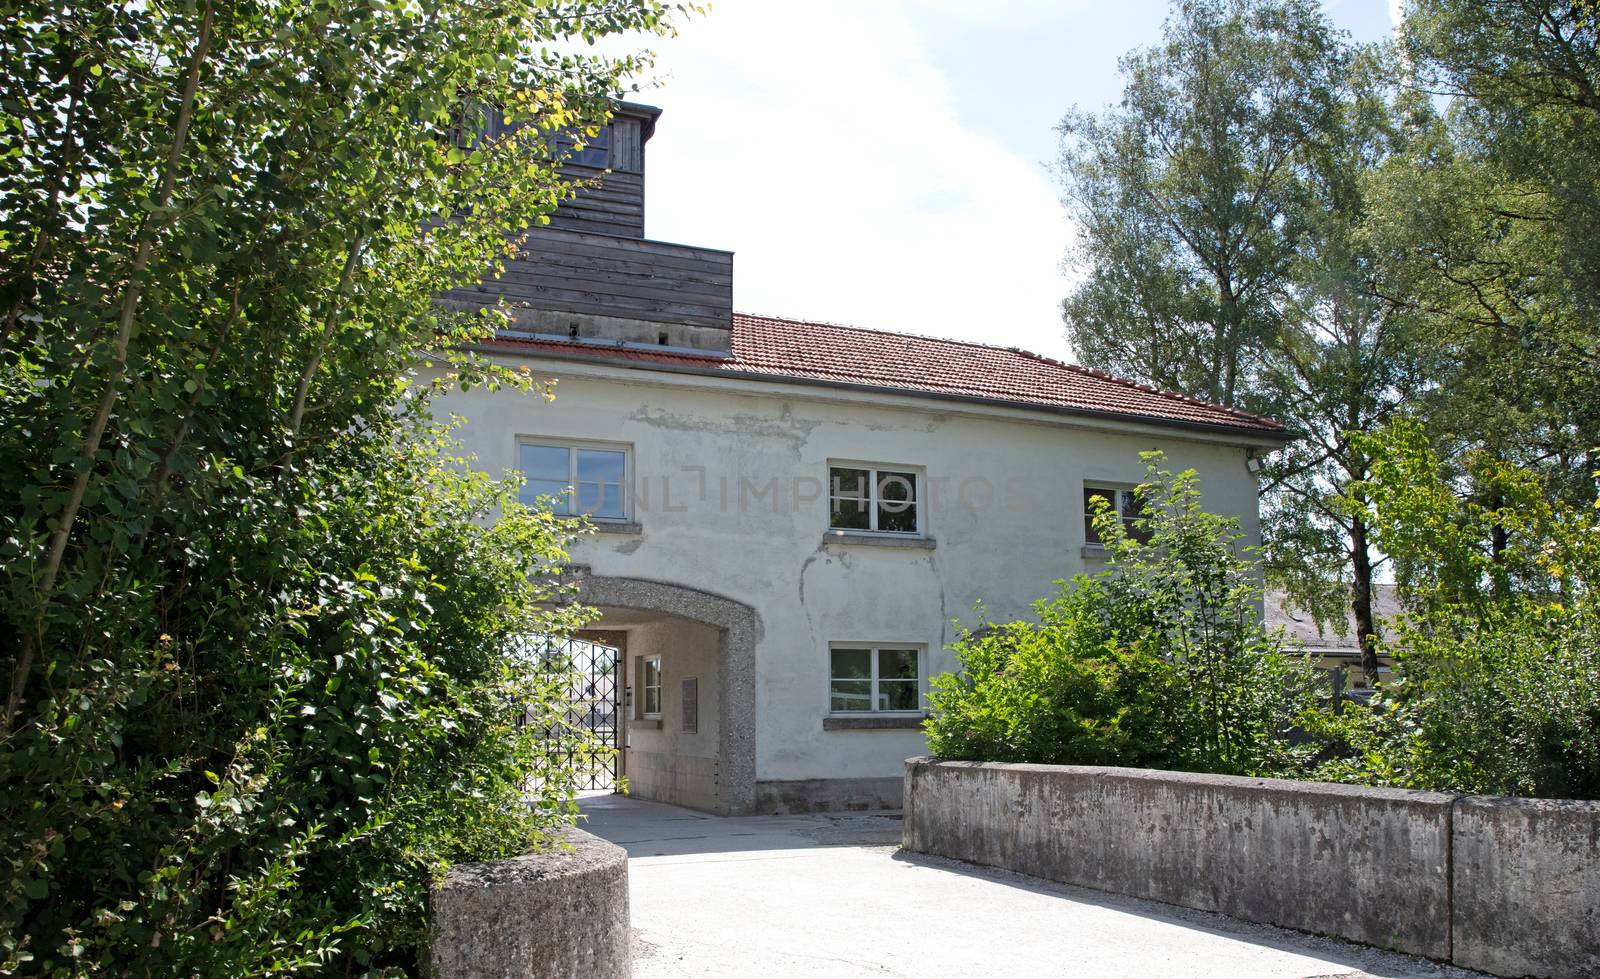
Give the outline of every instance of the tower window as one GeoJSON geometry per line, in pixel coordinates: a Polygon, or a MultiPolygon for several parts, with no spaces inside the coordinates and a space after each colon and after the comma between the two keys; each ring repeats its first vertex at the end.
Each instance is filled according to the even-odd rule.
{"type": "Polygon", "coordinates": [[[599,169],[606,169],[610,164],[610,154],[612,130],[609,125],[600,129],[596,136],[584,139],[582,148],[577,146],[577,139],[566,135],[560,136],[560,148],[567,153],[566,163],[599,169]]]}

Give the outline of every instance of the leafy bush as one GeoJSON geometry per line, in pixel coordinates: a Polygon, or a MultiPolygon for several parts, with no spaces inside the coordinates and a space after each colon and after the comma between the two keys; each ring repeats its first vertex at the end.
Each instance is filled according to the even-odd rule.
{"type": "Polygon", "coordinates": [[[1362,488],[1380,547],[1395,559],[1408,610],[1383,643],[1396,662],[1395,677],[1368,706],[1321,718],[1320,730],[1344,750],[1317,771],[1321,778],[1463,792],[1600,799],[1600,550],[1600,513],[1548,500],[1536,475],[1477,455],[1455,471],[1430,448],[1419,426],[1402,423],[1379,435],[1359,437],[1362,450],[1374,456],[1374,478],[1362,488]]]}
{"type": "Polygon", "coordinates": [[[928,733],[930,750],[942,757],[1069,764],[1103,764],[1266,776],[1293,772],[1301,757],[1284,735],[1314,694],[1308,664],[1285,653],[1280,641],[1259,623],[1260,582],[1255,562],[1241,551],[1238,522],[1203,510],[1196,474],[1162,470],[1160,453],[1148,453],[1148,480],[1136,492],[1143,505],[1134,536],[1103,504],[1094,521],[1110,561],[1107,571],[1061,583],[1058,596],[1035,606],[1038,623],[1014,622],[963,632],[954,646],[963,670],[934,678],[928,733]]]}
{"type": "MultiPolygon", "coordinates": [[[[548,514],[518,508],[514,488],[465,471],[420,429],[415,442],[374,434],[348,436],[335,451],[303,461],[293,482],[230,473],[208,489],[233,519],[186,533],[168,603],[100,638],[78,662],[58,660],[28,722],[12,733],[1,760],[7,871],[3,928],[11,967],[44,973],[187,975],[269,974],[320,964],[409,967],[425,940],[425,889],[449,862],[517,853],[537,846],[571,808],[572,774],[550,763],[531,726],[519,726],[525,708],[559,719],[566,681],[503,654],[519,634],[569,630],[582,609],[543,610],[568,532],[548,514]]],[[[110,602],[83,610],[103,622],[123,611],[110,602]]]]}
{"type": "Polygon", "coordinates": [[[518,509],[508,488],[465,472],[432,422],[420,365],[438,366],[438,384],[534,385],[461,352],[504,318],[453,313],[437,301],[447,289],[479,278],[566,195],[553,132],[595,132],[639,56],[610,57],[580,43],[623,30],[665,30],[672,8],[649,0],[404,4],[199,2],[191,4],[12,4],[0,22],[0,386],[0,648],[6,679],[0,734],[0,973],[88,976],[255,976],[317,971],[341,975],[415,973],[423,947],[425,889],[446,862],[503,855],[535,844],[565,817],[573,787],[536,742],[563,683],[505,652],[517,635],[570,628],[576,612],[543,610],[565,537],[550,517],[518,509]],[[524,128],[476,139],[490,108],[524,128]]]}
{"type": "Polygon", "coordinates": [[[963,631],[955,646],[963,672],[933,678],[928,736],[929,750],[942,757],[1009,762],[1154,766],[1173,756],[1185,740],[1167,711],[1178,676],[1143,644],[1124,646],[1117,641],[1107,592],[1096,579],[1081,578],[1063,585],[1056,599],[1035,603],[1039,623],[1017,621],[989,626],[978,632],[963,631]]]}

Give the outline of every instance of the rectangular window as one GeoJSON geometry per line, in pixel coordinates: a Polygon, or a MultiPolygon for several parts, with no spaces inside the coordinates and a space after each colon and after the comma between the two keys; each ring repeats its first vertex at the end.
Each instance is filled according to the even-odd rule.
{"type": "Polygon", "coordinates": [[[566,155],[566,163],[601,169],[606,169],[610,164],[610,153],[612,137],[612,126],[601,127],[595,137],[589,137],[573,132],[563,132],[558,138],[558,151],[566,155]],[[577,145],[580,141],[584,144],[581,148],[577,145]]]}
{"type": "Polygon", "coordinates": [[[1095,507],[1093,501],[1097,498],[1104,499],[1122,520],[1126,533],[1130,538],[1143,543],[1149,540],[1149,531],[1136,523],[1143,513],[1143,504],[1133,489],[1085,485],[1083,492],[1085,539],[1088,544],[1101,544],[1101,540],[1094,526],[1095,507]]]}
{"type": "Polygon", "coordinates": [[[661,656],[644,657],[642,675],[642,693],[643,717],[653,719],[659,719],[661,715],[661,656]]]}
{"type": "Polygon", "coordinates": [[[599,520],[626,520],[628,515],[629,455],[627,448],[525,441],[518,445],[518,463],[524,478],[520,498],[523,504],[544,506],[559,514],[586,515],[599,520]]]}
{"type": "Polygon", "coordinates": [[[834,529],[886,534],[917,535],[921,534],[920,513],[920,474],[912,471],[836,465],[830,467],[830,527],[834,529]]]}
{"type": "Polygon", "coordinates": [[[915,712],[922,710],[921,691],[921,648],[907,646],[837,646],[830,649],[830,713],[915,712]]]}

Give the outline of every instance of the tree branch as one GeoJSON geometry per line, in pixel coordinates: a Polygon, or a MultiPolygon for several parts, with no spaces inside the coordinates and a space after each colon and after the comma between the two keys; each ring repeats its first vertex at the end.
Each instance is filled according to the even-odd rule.
{"type": "MultiPolygon", "coordinates": [[[[78,455],[79,470],[67,500],[57,517],[46,560],[37,588],[37,606],[32,627],[23,638],[23,646],[12,675],[4,716],[0,721],[0,734],[10,732],[23,697],[38,644],[46,607],[55,586],[71,532],[94,469],[94,463],[111,414],[120,397],[127,364],[128,348],[142,293],[142,278],[154,251],[153,219],[148,215],[143,221],[118,316],[118,331],[112,347],[111,370],[78,455]]],[[[191,122],[202,68],[210,52],[214,22],[214,6],[207,3],[186,75],[173,135],[152,214],[170,205],[191,122]]]]}

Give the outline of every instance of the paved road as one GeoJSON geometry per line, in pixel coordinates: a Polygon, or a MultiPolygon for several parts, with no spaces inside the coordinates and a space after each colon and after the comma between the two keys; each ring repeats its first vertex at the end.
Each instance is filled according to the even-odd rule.
{"type": "Polygon", "coordinates": [[[834,977],[1053,977],[1167,979],[1305,979],[1312,976],[1467,979],[1478,974],[1330,940],[934,858],[898,853],[899,814],[725,818],[614,796],[585,799],[587,829],[629,850],[636,979],[834,977]]]}

